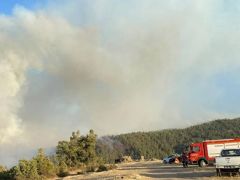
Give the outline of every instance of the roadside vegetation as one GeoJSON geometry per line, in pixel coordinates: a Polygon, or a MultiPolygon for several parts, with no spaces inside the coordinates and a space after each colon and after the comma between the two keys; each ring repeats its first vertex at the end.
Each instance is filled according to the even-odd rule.
{"type": "Polygon", "coordinates": [[[18,164],[10,169],[5,168],[7,167],[0,166],[0,179],[10,179],[23,180],[27,179],[32,180],[38,180],[45,179],[57,176],[62,177],[69,175],[69,171],[77,170],[81,173],[96,171],[100,171],[107,170],[104,164],[102,164],[101,159],[97,157],[96,152],[96,142],[97,136],[92,129],[86,136],[81,136],[79,131],[73,132],[71,137],[69,141],[59,141],[56,147],[56,153],[52,156],[48,156],[45,154],[43,149],[39,149],[36,156],[29,160],[19,160],[18,164]]]}

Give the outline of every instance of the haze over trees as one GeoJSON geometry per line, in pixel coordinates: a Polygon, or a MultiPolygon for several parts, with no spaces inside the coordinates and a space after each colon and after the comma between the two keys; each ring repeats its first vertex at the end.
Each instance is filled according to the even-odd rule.
{"type": "Polygon", "coordinates": [[[181,153],[184,148],[191,143],[196,142],[200,142],[204,140],[216,139],[233,138],[240,138],[240,118],[236,119],[225,119],[212,121],[182,129],[170,129],[158,131],[144,132],[137,132],[112,136],[108,136],[98,139],[97,146],[97,151],[99,156],[103,157],[106,162],[112,162],[123,155],[129,155],[136,159],[140,159],[141,154],[147,159],[156,158],[162,159],[163,157],[173,153],[181,153]]]}

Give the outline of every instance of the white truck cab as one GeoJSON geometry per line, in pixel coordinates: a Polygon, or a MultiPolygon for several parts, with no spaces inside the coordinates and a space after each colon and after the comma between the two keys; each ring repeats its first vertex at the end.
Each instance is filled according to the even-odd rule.
{"type": "Polygon", "coordinates": [[[221,152],[220,156],[216,157],[216,168],[217,176],[221,176],[223,173],[227,173],[231,175],[234,174],[240,174],[240,148],[235,148],[237,149],[223,149],[221,152]]]}

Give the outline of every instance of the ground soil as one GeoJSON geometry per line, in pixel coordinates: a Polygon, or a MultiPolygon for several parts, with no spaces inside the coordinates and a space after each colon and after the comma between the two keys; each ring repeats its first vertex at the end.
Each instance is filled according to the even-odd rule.
{"type": "Polygon", "coordinates": [[[189,180],[193,180],[201,179],[206,180],[211,179],[209,180],[233,179],[240,179],[240,177],[228,177],[228,176],[220,178],[216,176],[215,167],[210,167],[200,168],[196,166],[191,166],[188,168],[184,168],[179,164],[173,164],[167,165],[163,164],[159,161],[147,161],[143,162],[136,162],[119,164],[117,168],[113,170],[103,172],[93,173],[82,175],[73,175],[62,179],[67,180],[83,180],[81,179],[90,180],[117,180],[122,179],[129,180],[133,179],[148,180],[156,179],[165,180],[183,180],[187,179],[189,180]]]}

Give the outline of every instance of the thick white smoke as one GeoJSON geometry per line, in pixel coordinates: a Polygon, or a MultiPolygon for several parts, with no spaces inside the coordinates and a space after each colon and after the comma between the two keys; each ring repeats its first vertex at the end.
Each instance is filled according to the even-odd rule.
{"type": "Polygon", "coordinates": [[[19,92],[23,85],[24,81],[24,75],[25,69],[24,65],[19,65],[18,58],[11,52],[9,52],[5,55],[1,55],[0,70],[0,83],[1,81],[0,87],[1,91],[0,96],[0,102],[1,112],[0,117],[1,121],[0,134],[0,142],[1,144],[6,143],[12,138],[10,137],[15,137],[16,135],[20,135],[21,131],[20,129],[21,121],[17,114],[22,101],[21,94],[20,96],[19,92]]]}

